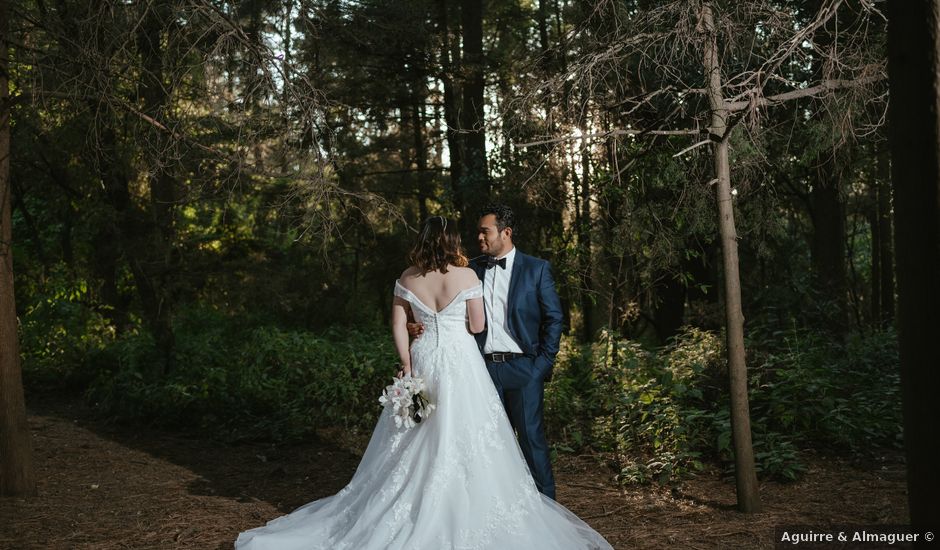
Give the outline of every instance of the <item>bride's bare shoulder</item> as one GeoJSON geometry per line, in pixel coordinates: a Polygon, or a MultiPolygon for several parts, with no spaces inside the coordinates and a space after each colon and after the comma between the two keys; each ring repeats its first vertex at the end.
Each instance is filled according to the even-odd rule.
{"type": "Polygon", "coordinates": [[[411,266],[403,271],[398,279],[398,283],[406,289],[414,291],[421,274],[420,270],[413,266],[411,266]]]}
{"type": "Polygon", "coordinates": [[[453,269],[455,277],[465,286],[473,286],[479,283],[479,279],[475,271],[468,267],[454,267],[453,269]]]}
{"type": "Polygon", "coordinates": [[[410,266],[404,270],[400,276],[400,279],[403,283],[405,279],[415,278],[421,274],[419,269],[414,266],[410,266]]]}

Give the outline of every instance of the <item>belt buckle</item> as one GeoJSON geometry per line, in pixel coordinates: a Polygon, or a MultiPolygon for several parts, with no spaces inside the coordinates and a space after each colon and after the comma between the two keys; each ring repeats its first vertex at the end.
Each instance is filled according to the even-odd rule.
{"type": "Polygon", "coordinates": [[[493,362],[506,362],[505,355],[507,354],[501,353],[494,353],[493,352],[492,357],[493,362]]]}

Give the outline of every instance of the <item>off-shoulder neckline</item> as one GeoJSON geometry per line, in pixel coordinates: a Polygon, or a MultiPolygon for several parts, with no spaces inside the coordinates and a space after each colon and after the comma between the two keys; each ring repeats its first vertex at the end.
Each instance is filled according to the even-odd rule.
{"type": "Polygon", "coordinates": [[[396,279],[395,283],[396,287],[407,293],[413,298],[415,303],[423,308],[428,312],[435,315],[441,314],[458,301],[461,295],[465,293],[476,289],[482,287],[482,282],[478,282],[476,285],[461,290],[444,306],[439,310],[435,310],[420,300],[412,291],[401,284],[400,279],[396,279]]]}

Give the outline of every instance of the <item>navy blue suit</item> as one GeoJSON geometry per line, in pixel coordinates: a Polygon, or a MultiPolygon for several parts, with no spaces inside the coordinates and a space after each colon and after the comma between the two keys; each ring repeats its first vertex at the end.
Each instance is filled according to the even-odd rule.
{"type": "MultiPolygon", "coordinates": [[[[516,249],[507,297],[508,310],[505,328],[523,352],[524,356],[502,363],[487,362],[487,367],[506,409],[511,424],[518,434],[519,443],[539,491],[551,498],[555,499],[555,485],[550,460],[550,453],[545,435],[543,415],[544,382],[549,377],[558,351],[563,324],[563,317],[560,300],[556,292],[549,262],[523,254],[516,249]]],[[[471,265],[484,285],[484,296],[489,291],[485,287],[486,257],[482,256],[471,261],[471,265]]],[[[481,351],[486,341],[486,330],[476,336],[481,351]]]]}

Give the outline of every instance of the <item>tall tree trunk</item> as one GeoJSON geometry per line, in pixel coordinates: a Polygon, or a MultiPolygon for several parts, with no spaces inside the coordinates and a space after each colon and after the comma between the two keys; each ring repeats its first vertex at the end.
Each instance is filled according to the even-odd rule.
{"type": "Polygon", "coordinates": [[[821,160],[810,196],[813,227],[811,252],[814,275],[824,299],[825,327],[841,335],[848,327],[848,291],[846,270],[845,213],[840,187],[841,183],[837,158],[821,160]]]}
{"type": "MultiPolygon", "coordinates": [[[[171,143],[165,133],[155,130],[152,134],[153,147],[149,169],[150,205],[153,230],[150,236],[152,240],[148,261],[142,268],[156,300],[152,307],[149,315],[156,342],[163,359],[164,374],[172,370],[175,344],[172,328],[173,296],[170,290],[178,262],[174,245],[175,240],[174,215],[176,199],[176,183],[163,161],[171,143]]],[[[163,55],[162,46],[169,6],[158,1],[155,6],[151,6],[140,28],[138,42],[143,68],[141,76],[141,89],[146,113],[157,121],[165,121],[167,117],[168,86],[164,81],[163,55]]]]}
{"type": "Polygon", "coordinates": [[[877,154],[877,171],[875,215],[874,223],[877,227],[877,231],[880,238],[878,248],[876,252],[880,269],[879,277],[878,300],[879,312],[877,318],[882,327],[888,326],[894,321],[895,309],[894,263],[892,222],[891,217],[890,152],[887,147],[881,147],[877,154]]]}
{"type": "MultiPolygon", "coordinates": [[[[564,230],[563,212],[565,207],[566,185],[564,176],[565,166],[563,162],[559,162],[558,156],[547,149],[544,191],[540,190],[535,192],[542,206],[537,222],[542,230],[544,237],[540,244],[543,249],[554,248],[554,242],[564,230]]],[[[541,57],[544,61],[542,65],[549,74],[553,74],[558,65],[558,56],[551,47],[549,32],[549,17],[546,0],[538,0],[537,17],[537,24],[539,31],[539,44],[541,57]]],[[[553,106],[554,99],[547,93],[542,106],[544,113],[548,135],[556,135],[557,127],[553,106]]],[[[569,323],[570,319],[566,314],[569,323]]]]}
{"type": "MultiPolygon", "coordinates": [[[[615,336],[622,334],[625,307],[624,290],[627,286],[627,274],[631,265],[625,249],[617,234],[618,225],[622,223],[626,206],[625,202],[626,194],[620,191],[625,187],[620,175],[617,137],[610,136],[605,141],[607,172],[614,175],[597,184],[607,187],[601,189],[596,193],[599,204],[598,219],[602,228],[601,237],[605,253],[608,285],[606,324],[615,336]]],[[[613,128],[613,114],[607,113],[604,117],[605,131],[609,133],[613,128]]]]}
{"type": "MultiPolygon", "coordinates": [[[[464,202],[461,192],[461,184],[463,177],[463,137],[460,132],[460,125],[458,104],[460,96],[460,90],[455,75],[459,60],[453,53],[455,49],[452,44],[450,32],[448,0],[438,0],[438,15],[442,38],[442,45],[440,54],[441,72],[440,78],[443,86],[444,119],[446,127],[446,137],[450,168],[450,183],[452,200],[456,211],[463,212],[464,202]]],[[[467,224],[465,220],[462,226],[466,230],[467,224]]]]}
{"type": "MultiPolygon", "coordinates": [[[[90,108],[100,116],[101,126],[99,145],[95,150],[97,167],[109,206],[114,212],[113,218],[104,223],[110,224],[100,230],[99,236],[117,240],[114,245],[102,245],[96,252],[96,260],[103,262],[95,267],[96,273],[103,282],[102,299],[105,303],[127,304],[117,293],[116,280],[112,280],[116,273],[118,256],[123,255],[131,272],[142,309],[145,322],[163,351],[170,349],[165,343],[169,329],[168,317],[163,317],[167,310],[161,311],[161,299],[155,276],[151,273],[152,235],[153,230],[146,220],[146,215],[135,203],[131,195],[130,186],[129,168],[120,153],[112,115],[106,106],[91,102],[90,108]]],[[[120,315],[114,319],[118,324],[125,318],[120,315]]]]}
{"type": "Polygon", "coordinates": [[[537,23],[541,53],[546,64],[551,64],[546,56],[549,55],[550,49],[548,30],[548,18],[546,0],[537,0],[537,23]]]}
{"type": "MultiPolygon", "coordinates": [[[[593,225],[591,206],[591,196],[590,173],[592,168],[588,140],[582,140],[581,145],[580,210],[578,229],[578,261],[581,278],[581,288],[580,303],[583,320],[583,332],[582,337],[584,342],[592,342],[596,328],[594,296],[596,296],[593,277],[593,262],[591,229],[593,225]]],[[[585,124],[582,124],[581,131],[585,136],[588,132],[585,124]]]]}
{"type": "Polygon", "coordinates": [[[717,176],[716,193],[724,275],[728,364],[730,381],[731,413],[732,434],[735,453],[735,466],[738,507],[741,512],[750,513],[759,511],[760,506],[750,427],[742,310],[738,260],[737,238],[735,229],[730,181],[728,113],[723,93],[715,27],[711,5],[705,2],[702,7],[698,30],[704,40],[704,56],[703,63],[707,80],[707,92],[711,113],[709,133],[713,142],[715,171],[717,176]]]}
{"type": "Polygon", "coordinates": [[[412,95],[411,114],[411,124],[413,136],[414,158],[414,163],[417,170],[417,200],[419,212],[419,217],[422,221],[428,217],[428,201],[432,193],[432,184],[429,171],[428,160],[428,149],[425,137],[425,120],[426,116],[424,105],[426,98],[426,87],[423,81],[415,81],[412,95]]]}
{"type": "Polygon", "coordinates": [[[940,338],[940,209],[940,79],[940,2],[936,0],[922,1],[894,0],[888,3],[888,45],[890,100],[889,106],[891,159],[895,212],[895,247],[897,266],[899,340],[904,430],[910,516],[915,529],[940,526],[940,475],[938,445],[940,434],[936,422],[940,415],[940,378],[936,373],[938,361],[937,343],[940,338]]]}
{"type": "Polygon", "coordinates": [[[870,271],[870,314],[872,326],[878,327],[882,326],[881,311],[881,292],[883,271],[880,252],[882,247],[883,236],[881,232],[881,227],[878,222],[879,198],[879,188],[882,184],[876,176],[871,183],[869,201],[866,210],[866,216],[871,232],[870,254],[871,258],[870,271]]]}
{"type": "Polygon", "coordinates": [[[4,46],[0,56],[0,496],[23,496],[36,494],[36,487],[31,440],[26,415],[20,360],[15,302],[13,268],[10,162],[10,111],[8,59],[9,7],[5,0],[0,0],[0,41],[4,46]]]}
{"type": "Polygon", "coordinates": [[[488,174],[485,141],[484,98],[484,70],[482,41],[483,37],[483,0],[463,0],[461,14],[463,41],[463,51],[461,71],[464,76],[462,91],[462,106],[460,114],[460,127],[463,134],[463,172],[460,179],[461,217],[463,221],[464,233],[475,233],[476,215],[487,199],[491,189],[488,174]]]}

